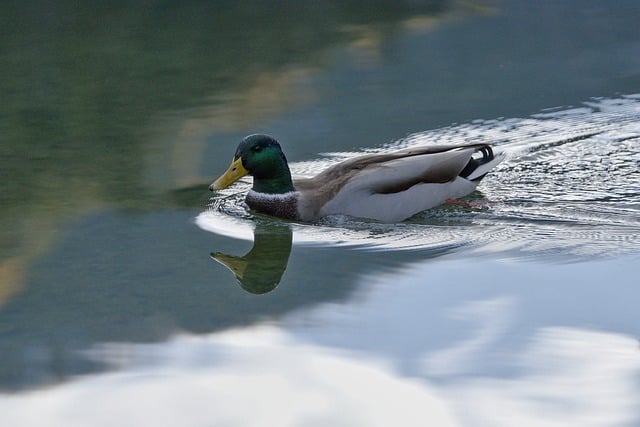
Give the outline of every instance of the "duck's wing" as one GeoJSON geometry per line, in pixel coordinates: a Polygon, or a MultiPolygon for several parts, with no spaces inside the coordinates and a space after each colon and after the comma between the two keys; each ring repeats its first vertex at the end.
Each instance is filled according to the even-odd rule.
{"type": "Polygon", "coordinates": [[[445,146],[423,147],[400,150],[390,153],[365,155],[346,160],[327,169],[313,178],[296,180],[294,184],[299,191],[313,191],[322,189],[326,192],[330,193],[339,191],[346,183],[350,182],[359,175],[372,179],[367,186],[371,191],[381,193],[389,193],[407,188],[420,182],[442,183],[452,180],[463,172],[470,162],[474,152],[484,152],[483,156],[489,155],[493,156],[491,148],[484,144],[477,144],[464,146],[445,146]]]}
{"type": "MultiPolygon", "coordinates": [[[[391,195],[398,195],[420,184],[437,184],[452,183],[460,178],[467,183],[455,184],[464,187],[464,192],[472,191],[477,183],[468,181],[481,179],[485,172],[483,166],[494,161],[493,152],[489,146],[484,144],[477,145],[415,148],[382,154],[360,156],[340,163],[326,170],[314,178],[295,182],[296,187],[304,196],[304,201],[299,207],[310,217],[312,212],[319,212],[323,206],[329,204],[337,210],[345,208],[351,203],[355,203],[363,197],[391,195]]],[[[450,197],[461,197],[460,191],[453,191],[450,197]]]]}

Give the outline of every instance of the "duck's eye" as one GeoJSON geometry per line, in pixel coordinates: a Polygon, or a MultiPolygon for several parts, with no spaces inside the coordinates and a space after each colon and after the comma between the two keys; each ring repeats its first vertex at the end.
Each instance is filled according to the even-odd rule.
{"type": "Polygon", "coordinates": [[[252,149],[253,152],[258,153],[262,151],[263,147],[264,146],[258,145],[256,147],[255,145],[252,149]]]}

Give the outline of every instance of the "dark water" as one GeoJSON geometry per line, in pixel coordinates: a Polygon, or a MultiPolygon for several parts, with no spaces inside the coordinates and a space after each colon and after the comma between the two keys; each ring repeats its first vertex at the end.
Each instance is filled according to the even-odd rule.
{"type": "Polygon", "coordinates": [[[173,6],[158,2],[78,4],[74,2],[1,2],[0,7],[0,336],[0,425],[266,425],[480,425],[635,425],[640,422],[640,358],[637,278],[640,270],[640,7],[636,1],[432,1],[418,2],[182,2],[173,6]],[[207,186],[228,164],[239,138],[253,132],[270,132],[281,141],[296,175],[310,175],[343,158],[361,153],[424,144],[491,142],[508,156],[468,200],[469,206],[442,206],[398,224],[382,224],[343,217],[327,218],[315,224],[286,223],[250,213],[242,202],[248,179],[211,201],[207,186]],[[232,264],[240,279],[220,263],[232,264]]]}

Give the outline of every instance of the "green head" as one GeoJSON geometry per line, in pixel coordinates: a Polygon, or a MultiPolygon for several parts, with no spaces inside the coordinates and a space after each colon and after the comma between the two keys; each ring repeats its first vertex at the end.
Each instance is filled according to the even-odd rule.
{"type": "Polygon", "coordinates": [[[278,142],[271,136],[260,134],[254,134],[244,138],[238,146],[231,164],[227,171],[208,188],[213,191],[226,188],[246,174],[252,175],[254,179],[253,190],[257,192],[271,194],[283,194],[294,190],[288,165],[286,158],[278,142]]]}

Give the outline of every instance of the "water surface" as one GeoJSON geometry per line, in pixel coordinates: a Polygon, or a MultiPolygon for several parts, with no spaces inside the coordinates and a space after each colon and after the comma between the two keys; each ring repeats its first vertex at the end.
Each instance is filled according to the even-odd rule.
{"type": "Polygon", "coordinates": [[[636,29],[640,9],[635,1],[530,2],[512,1],[343,2],[167,4],[153,2],[84,6],[69,2],[1,2],[0,7],[0,182],[0,420],[3,425],[264,425],[453,425],[634,425],[639,423],[640,360],[637,276],[640,272],[640,36],[636,29]],[[227,166],[239,139],[252,132],[272,133],[281,141],[296,175],[311,175],[346,157],[414,145],[489,142],[508,155],[462,206],[442,206],[395,225],[334,216],[312,224],[291,223],[253,214],[242,202],[249,179],[212,199],[206,187],[227,166]]]}

